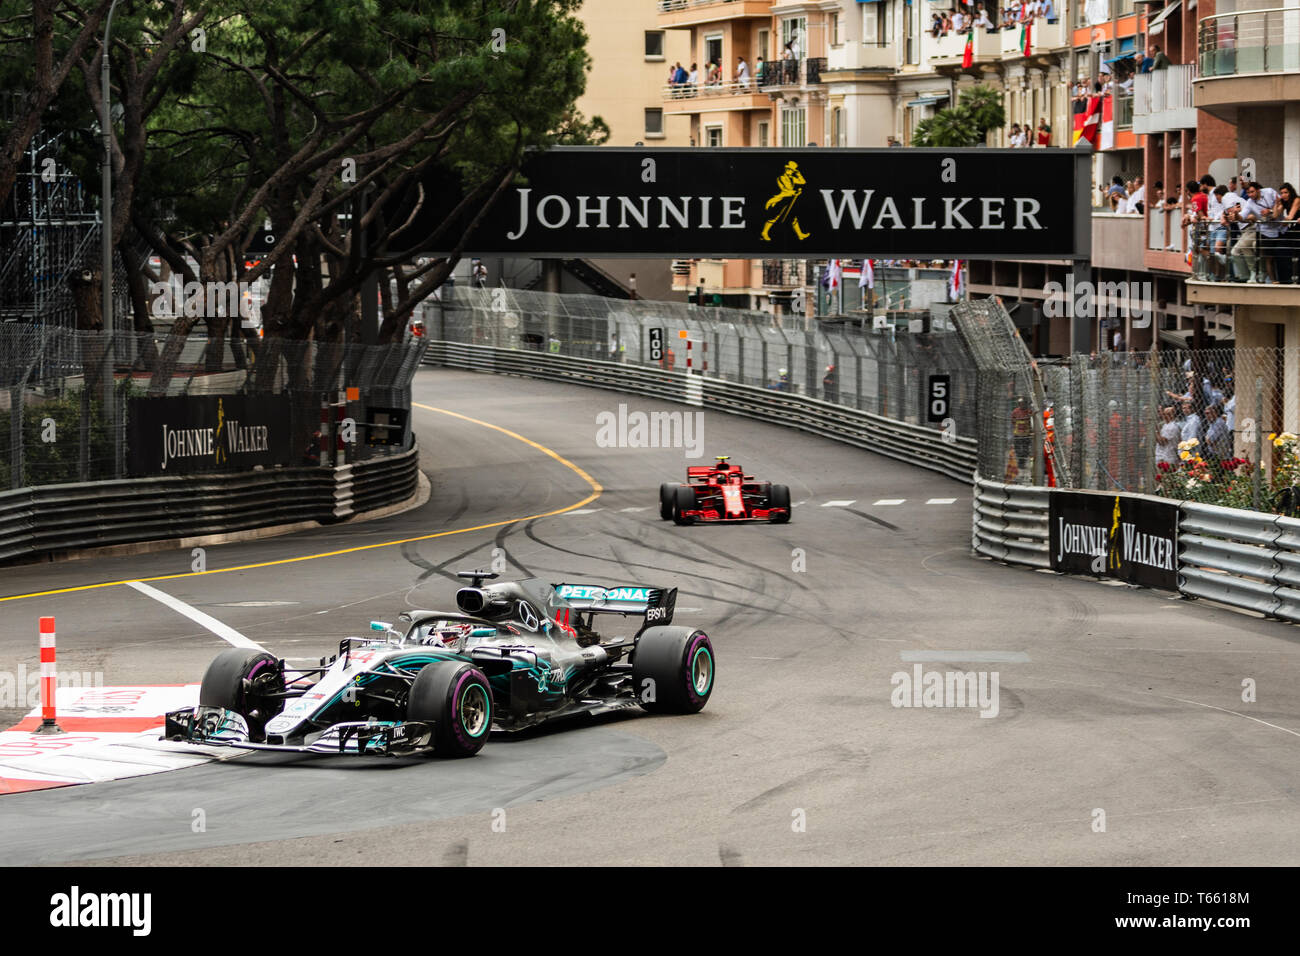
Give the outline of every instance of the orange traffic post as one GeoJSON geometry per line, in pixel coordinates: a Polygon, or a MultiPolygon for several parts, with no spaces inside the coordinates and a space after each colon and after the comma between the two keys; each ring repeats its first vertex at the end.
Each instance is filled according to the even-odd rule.
{"type": "Polygon", "coordinates": [[[40,679],[42,718],[42,724],[34,733],[47,734],[58,734],[63,732],[56,722],[56,660],[55,617],[41,617],[39,621],[40,639],[40,679]]]}

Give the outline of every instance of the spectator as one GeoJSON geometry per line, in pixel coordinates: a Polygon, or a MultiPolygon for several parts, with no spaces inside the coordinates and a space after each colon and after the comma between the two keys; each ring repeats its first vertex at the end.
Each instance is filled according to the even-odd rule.
{"type": "Polygon", "coordinates": [[[902,145],[895,136],[889,135],[887,138],[887,147],[898,147],[902,145]]]}
{"type": "Polygon", "coordinates": [[[824,400],[830,402],[839,402],[839,396],[838,377],[836,365],[832,364],[827,366],[825,374],[822,382],[824,400]]]}
{"type": "Polygon", "coordinates": [[[964,15],[959,8],[952,14],[952,26],[953,30],[960,34],[966,32],[966,21],[964,15]]]}
{"type": "Polygon", "coordinates": [[[699,71],[696,63],[692,63],[687,79],[687,95],[693,94],[698,87],[699,83],[699,71]]]}
{"type": "Polygon", "coordinates": [[[1177,467],[1179,461],[1178,454],[1178,444],[1181,438],[1181,427],[1176,417],[1175,408],[1171,405],[1162,405],[1159,410],[1160,418],[1160,423],[1156,441],[1156,456],[1157,468],[1162,464],[1168,465],[1171,469],[1177,467]]]}
{"type": "Polygon", "coordinates": [[[1042,5],[1042,15],[1046,20],[1048,24],[1054,24],[1058,22],[1059,17],[1054,0],[1043,0],[1042,5]]]}
{"type": "Polygon", "coordinates": [[[735,77],[738,87],[743,90],[748,89],[750,84],[750,79],[749,68],[743,56],[738,57],[738,64],[735,77]]]}
{"type": "Polygon", "coordinates": [[[1231,230],[1231,223],[1227,214],[1228,210],[1240,204],[1241,200],[1224,185],[1218,185],[1210,195],[1207,206],[1208,242],[1207,248],[1212,257],[1212,268],[1205,278],[1214,279],[1227,279],[1227,251],[1231,230]]]}
{"type": "Polygon", "coordinates": [[[1276,201],[1276,195],[1272,189],[1266,191],[1272,195],[1267,197],[1257,182],[1248,182],[1246,186],[1246,198],[1241,205],[1233,210],[1235,221],[1242,225],[1241,236],[1232,247],[1231,254],[1235,278],[1239,281],[1254,284],[1261,281],[1258,258],[1260,227],[1265,221],[1271,218],[1276,201]]]}
{"type": "Polygon", "coordinates": [[[1170,61],[1158,44],[1152,44],[1151,48],[1152,64],[1152,71],[1156,70],[1167,69],[1171,65],[1170,61]]]}
{"type": "Polygon", "coordinates": [[[1277,225],[1278,235],[1273,241],[1273,247],[1270,254],[1275,259],[1275,273],[1277,281],[1281,283],[1291,283],[1296,279],[1294,263],[1298,253],[1296,244],[1300,239],[1300,226],[1295,225],[1300,219],[1300,199],[1291,183],[1284,183],[1278,191],[1278,201],[1274,214],[1274,220],[1277,225]]]}
{"type": "Polygon", "coordinates": [[[1194,440],[1201,441],[1203,429],[1201,417],[1196,413],[1193,400],[1185,400],[1181,403],[1182,417],[1180,425],[1180,441],[1187,441],[1194,440]]]}
{"type": "Polygon", "coordinates": [[[1223,388],[1226,399],[1223,404],[1224,415],[1229,432],[1235,432],[1235,417],[1236,403],[1234,379],[1232,374],[1225,375],[1223,388]]]}
{"type": "Polygon", "coordinates": [[[1204,456],[1207,460],[1215,464],[1232,459],[1234,455],[1233,436],[1223,415],[1221,407],[1215,403],[1205,407],[1205,440],[1206,452],[1204,456]]]}
{"type": "Polygon", "coordinates": [[[1043,147],[1047,147],[1051,145],[1051,128],[1044,117],[1040,117],[1040,121],[1037,130],[1037,145],[1043,147]]]}
{"type": "Polygon", "coordinates": [[[939,38],[943,33],[943,21],[942,16],[937,12],[932,13],[932,22],[929,31],[934,38],[939,38]]]}
{"type": "Polygon", "coordinates": [[[1106,190],[1106,200],[1109,204],[1111,211],[1114,212],[1119,202],[1120,198],[1127,198],[1127,193],[1124,187],[1122,176],[1118,175],[1113,175],[1111,184],[1106,190]]]}
{"type": "Polygon", "coordinates": [[[1137,176],[1133,182],[1133,188],[1129,191],[1128,208],[1130,213],[1144,214],[1145,210],[1145,188],[1143,176],[1137,176]]]}
{"type": "Polygon", "coordinates": [[[766,66],[764,58],[760,56],[756,59],[755,78],[756,85],[760,87],[766,85],[767,81],[765,72],[766,66]]]}

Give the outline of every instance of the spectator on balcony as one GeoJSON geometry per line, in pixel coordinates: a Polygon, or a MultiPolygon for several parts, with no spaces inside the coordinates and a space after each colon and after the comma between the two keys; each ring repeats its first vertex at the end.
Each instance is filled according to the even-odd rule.
{"type": "Polygon", "coordinates": [[[1121,175],[1116,174],[1112,178],[1110,186],[1106,188],[1105,197],[1106,201],[1109,205],[1112,212],[1116,211],[1121,199],[1127,199],[1128,195],[1124,185],[1124,181],[1121,175]]]}
{"type": "Polygon", "coordinates": [[[936,12],[932,14],[932,20],[929,31],[934,38],[939,38],[943,33],[943,18],[940,13],[936,12]]]}
{"type": "Polygon", "coordinates": [[[1128,211],[1133,214],[1145,214],[1145,201],[1146,191],[1143,176],[1137,176],[1133,182],[1133,187],[1129,190],[1128,205],[1128,211]]]}
{"type": "Polygon", "coordinates": [[[1234,275],[1237,281],[1253,284],[1261,282],[1260,264],[1259,260],[1261,225],[1271,219],[1277,199],[1276,192],[1270,189],[1262,190],[1258,183],[1250,182],[1246,184],[1246,197],[1240,206],[1233,210],[1235,220],[1241,225],[1241,235],[1231,249],[1234,275]]]}
{"type": "Polygon", "coordinates": [[[987,33],[995,32],[996,28],[982,4],[977,4],[974,26],[983,27],[986,34],[987,33]]]}
{"type": "Polygon", "coordinates": [[[1274,211],[1274,220],[1278,229],[1278,237],[1273,241],[1270,255],[1275,261],[1275,276],[1278,283],[1292,283],[1296,277],[1294,261],[1300,254],[1300,199],[1291,183],[1284,183],[1278,191],[1278,201],[1274,211]]]}
{"type": "Polygon", "coordinates": [[[710,62],[706,65],[707,73],[707,83],[711,86],[720,86],[722,82],[722,73],[720,64],[710,62]]]}
{"type": "Polygon", "coordinates": [[[1263,257],[1266,273],[1270,281],[1275,282],[1279,281],[1276,269],[1280,262],[1280,254],[1281,238],[1284,227],[1278,216],[1283,212],[1279,191],[1268,187],[1259,187],[1260,204],[1267,206],[1267,216],[1263,217],[1258,227],[1259,235],[1258,255],[1263,257]]]}
{"type": "Polygon", "coordinates": [[[1227,215],[1229,209],[1240,204],[1240,198],[1228,190],[1227,186],[1221,185],[1215,187],[1208,200],[1206,220],[1208,233],[1207,252],[1212,255],[1211,264],[1207,277],[1212,280],[1219,280],[1227,277],[1227,251],[1230,238],[1232,225],[1227,215]]]}
{"type": "Polygon", "coordinates": [[[1152,71],[1164,69],[1168,69],[1171,63],[1159,44],[1151,44],[1152,71]]]}
{"type": "Polygon", "coordinates": [[[761,87],[767,84],[768,80],[766,74],[766,64],[764,58],[761,56],[757,58],[755,68],[755,82],[757,86],[761,87]]]}
{"type": "Polygon", "coordinates": [[[1056,8],[1055,0],[1043,0],[1042,5],[1042,15],[1046,20],[1048,24],[1056,24],[1059,20],[1059,14],[1056,8]]]}
{"type": "Polygon", "coordinates": [[[735,77],[736,83],[741,90],[747,90],[750,85],[750,80],[749,67],[742,55],[738,59],[738,64],[735,77]]]}
{"type": "Polygon", "coordinates": [[[952,29],[959,34],[966,32],[966,20],[964,15],[959,8],[952,15],[952,29]]]}

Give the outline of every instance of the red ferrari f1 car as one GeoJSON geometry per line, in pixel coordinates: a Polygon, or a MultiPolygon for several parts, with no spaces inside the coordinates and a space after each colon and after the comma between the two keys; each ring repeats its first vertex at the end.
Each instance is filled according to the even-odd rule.
{"type": "Polygon", "coordinates": [[[738,465],[729,464],[729,456],[717,456],[715,466],[687,466],[687,484],[664,483],[660,487],[660,515],[663,520],[673,520],[676,525],[692,525],[698,520],[703,522],[764,520],[774,523],[788,523],[791,516],[790,492],[787,486],[757,481],[738,465]]]}

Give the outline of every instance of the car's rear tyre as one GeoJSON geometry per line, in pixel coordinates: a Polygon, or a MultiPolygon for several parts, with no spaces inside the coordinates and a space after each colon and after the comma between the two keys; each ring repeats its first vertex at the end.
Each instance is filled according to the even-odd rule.
{"type": "Polygon", "coordinates": [[[770,518],[771,523],[789,523],[791,516],[791,505],[790,492],[788,486],[777,484],[772,484],[768,500],[768,508],[785,508],[784,514],[774,515],[770,518]]]}
{"type": "Polygon", "coordinates": [[[468,663],[457,661],[441,661],[425,666],[415,678],[408,697],[407,718],[412,721],[430,722],[434,727],[433,740],[435,752],[438,756],[465,757],[478,753],[487,741],[492,723],[492,697],[489,683],[482,671],[468,663]]]}
{"type": "Polygon", "coordinates": [[[696,497],[694,489],[688,486],[680,486],[675,489],[675,498],[672,516],[674,523],[678,525],[694,525],[696,518],[683,513],[696,508],[696,497]]]}
{"type": "Polygon", "coordinates": [[[683,714],[699,712],[708,701],[714,684],[715,660],[710,640],[705,633],[697,629],[675,626],[659,626],[646,629],[640,636],[632,659],[634,692],[641,707],[649,712],[683,714]]]}
{"type": "Polygon", "coordinates": [[[662,520],[670,520],[673,516],[676,494],[678,486],[670,483],[662,483],[659,490],[660,514],[662,520]]]}
{"type": "Polygon", "coordinates": [[[285,691],[283,670],[274,656],[266,652],[240,648],[231,648],[218,655],[207,668],[200,687],[199,704],[223,708],[241,715],[248,726],[251,740],[258,743],[265,739],[265,724],[281,712],[285,699],[267,696],[285,691]]]}

